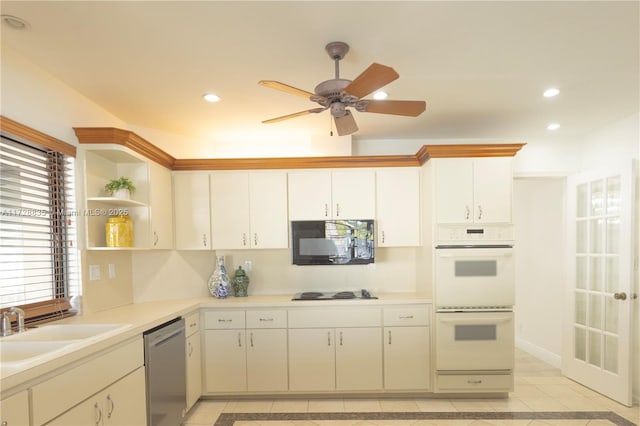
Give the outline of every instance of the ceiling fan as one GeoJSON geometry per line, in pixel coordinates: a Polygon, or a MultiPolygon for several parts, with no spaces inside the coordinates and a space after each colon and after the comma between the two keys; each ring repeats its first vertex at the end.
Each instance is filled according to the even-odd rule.
{"type": "Polygon", "coordinates": [[[288,93],[304,97],[319,104],[321,106],[310,109],[262,121],[264,123],[272,123],[313,113],[319,113],[329,109],[333,117],[338,135],[348,135],[356,132],[358,128],[353,116],[348,108],[351,107],[360,112],[368,112],[416,117],[426,109],[426,101],[388,100],[361,99],[397,79],[400,75],[392,68],[375,62],[353,80],[341,79],[339,73],[339,61],[344,58],[349,49],[348,44],[343,42],[330,42],[325,48],[330,57],[335,61],[335,78],[322,82],[316,86],[313,93],[290,86],[286,84],[271,80],[262,80],[257,84],[288,93]]]}

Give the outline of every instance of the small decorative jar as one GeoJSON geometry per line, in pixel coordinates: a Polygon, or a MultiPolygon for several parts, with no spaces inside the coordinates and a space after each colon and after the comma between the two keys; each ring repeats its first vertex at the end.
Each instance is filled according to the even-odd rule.
{"type": "Polygon", "coordinates": [[[133,247],[133,224],[131,218],[127,215],[110,216],[105,226],[106,242],[106,247],[133,247]]]}
{"type": "Polygon", "coordinates": [[[236,297],[247,297],[248,295],[247,291],[249,286],[250,280],[248,276],[240,265],[236,271],[235,270],[235,275],[233,281],[234,292],[236,297]]]}
{"type": "Polygon", "coordinates": [[[217,298],[225,298],[229,296],[230,292],[230,281],[225,269],[224,262],[224,256],[216,256],[216,267],[211,276],[208,282],[208,288],[211,294],[212,295],[217,298]]]}

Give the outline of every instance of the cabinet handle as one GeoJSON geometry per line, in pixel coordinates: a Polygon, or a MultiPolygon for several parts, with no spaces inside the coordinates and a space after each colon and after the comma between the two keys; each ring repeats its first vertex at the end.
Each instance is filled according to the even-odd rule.
{"type": "Polygon", "coordinates": [[[343,346],[343,333],[344,332],[340,331],[339,336],[339,342],[340,346],[343,346]]]}
{"type": "Polygon", "coordinates": [[[102,421],[102,411],[98,403],[96,402],[94,405],[95,422],[95,426],[99,426],[102,421]]]}
{"type": "Polygon", "coordinates": [[[483,211],[482,212],[482,207],[480,204],[478,207],[478,218],[479,220],[482,219],[482,215],[483,211]]]}
{"type": "Polygon", "coordinates": [[[257,233],[254,233],[254,246],[257,246],[258,245],[257,238],[257,233]]]}
{"type": "Polygon", "coordinates": [[[107,395],[108,407],[108,409],[107,418],[111,418],[115,408],[115,404],[113,400],[110,395],[107,395]]]}
{"type": "Polygon", "coordinates": [[[465,208],[465,219],[468,220],[470,216],[470,209],[468,205],[466,205],[465,208]]]}
{"type": "Polygon", "coordinates": [[[153,245],[154,247],[157,246],[159,240],[159,236],[158,236],[157,232],[154,231],[154,240],[153,245]]]}
{"type": "Polygon", "coordinates": [[[260,318],[259,321],[262,322],[273,322],[274,320],[274,318],[260,318]]]}
{"type": "Polygon", "coordinates": [[[246,246],[246,235],[244,232],[242,235],[242,245],[245,246],[246,246]]]}
{"type": "Polygon", "coordinates": [[[336,217],[339,217],[340,215],[340,210],[339,203],[336,203],[336,217]]]}
{"type": "Polygon", "coordinates": [[[219,317],[218,322],[227,323],[232,322],[232,319],[228,319],[220,318],[219,317]]]}
{"type": "Polygon", "coordinates": [[[238,347],[242,347],[241,340],[241,332],[238,332],[238,347]]]}
{"type": "Polygon", "coordinates": [[[250,346],[253,347],[254,347],[253,336],[253,332],[251,332],[250,335],[250,346]]]}
{"type": "Polygon", "coordinates": [[[388,344],[391,345],[392,341],[392,335],[391,330],[388,330],[388,344]]]}
{"type": "Polygon", "coordinates": [[[206,234],[203,234],[203,246],[206,247],[207,247],[207,241],[206,234]]]}
{"type": "Polygon", "coordinates": [[[328,337],[327,342],[328,346],[331,346],[331,332],[328,332],[327,335],[328,337]]]}
{"type": "Polygon", "coordinates": [[[467,383],[470,384],[481,384],[482,382],[482,380],[467,380],[467,383]]]}
{"type": "Polygon", "coordinates": [[[325,203],[324,208],[325,211],[324,216],[327,217],[328,217],[328,205],[329,204],[325,203]]]}
{"type": "Polygon", "coordinates": [[[193,347],[191,343],[192,342],[188,342],[188,355],[190,358],[193,352],[193,347]]]}
{"type": "Polygon", "coordinates": [[[381,237],[382,235],[381,242],[384,243],[385,241],[385,232],[383,231],[381,231],[381,237]]]}
{"type": "Polygon", "coordinates": [[[412,315],[407,315],[403,316],[399,316],[399,319],[412,319],[415,317],[412,315]]]}

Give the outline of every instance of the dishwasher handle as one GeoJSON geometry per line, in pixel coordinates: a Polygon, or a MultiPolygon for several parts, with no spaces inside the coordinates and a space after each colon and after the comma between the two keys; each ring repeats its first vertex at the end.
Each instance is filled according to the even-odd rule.
{"type": "Polygon", "coordinates": [[[154,347],[158,347],[170,340],[174,337],[185,333],[184,329],[179,329],[172,332],[160,334],[156,336],[153,336],[153,340],[150,341],[150,346],[154,347]]]}

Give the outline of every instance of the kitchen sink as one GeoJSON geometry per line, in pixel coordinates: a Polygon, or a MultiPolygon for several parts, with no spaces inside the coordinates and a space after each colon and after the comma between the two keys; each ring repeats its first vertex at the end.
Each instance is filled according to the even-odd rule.
{"type": "Polygon", "coordinates": [[[104,338],[108,335],[115,334],[132,326],[129,324],[54,324],[52,325],[46,325],[31,329],[25,332],[12,335],[1,340],[0,342],[9,341],[20,341],[24,342],[31,341],[63,341],[82,340],[92,338],[104,338]]]}
{"type": "Polygon", "coordinates": [[[23,362],[30,361],[34,358],[40,357],[57,351],[73,343],[74,342],[60,340],[58,341],[8,341],[2,340],[0,343],[0,362],[3,366],[6,364],[13,364],[23,362]]]}

